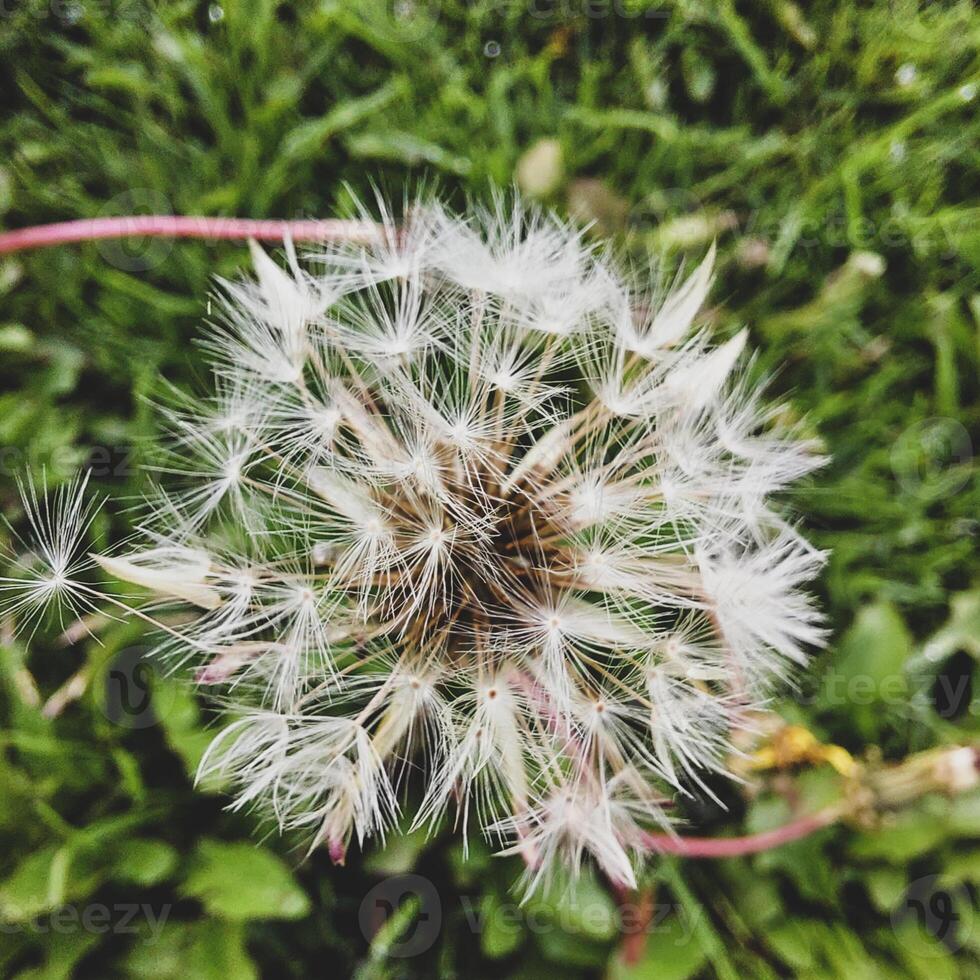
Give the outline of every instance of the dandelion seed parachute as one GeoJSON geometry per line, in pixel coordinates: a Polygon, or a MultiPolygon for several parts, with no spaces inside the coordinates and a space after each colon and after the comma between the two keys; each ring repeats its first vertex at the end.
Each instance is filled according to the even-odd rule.
{"type": "MultiPolygon", "coordinates": [[[[745,333],[716,346],[695,320],[710,287],[714,252],[669,291],[627,283],[611,259],[558,219],[501,196],[462,219],[432,200],[413,204],[398,227],[386,210],[376,241],[331,245],[301,262],[288,244],[285,268],[254,245],[255,281],[220,284],[218,320],[203,343],[216,379],[209,400],[180,399],[160,411],[170,437],[142,527],[144,546],[98,559],[107,573],[150,591],[154,608],[171,603],[196,611],[188,625],[169,627],[158,652],[212,691],[233,717],[202,761],[201,777],[228,776],[237,788],[236,806],[266,806],[283,828],[301,830],[341,861],[350,839],[385,834],[411,799],[413,824],[433,826],[448,814],[525,855],[532,888],[556,867],[594,860],[615,882],[632,885],[645,831],[669,826],[669,803],[679,793],[707,791],[706,774],[724,772],[732,731],[823,635],[819,615],[803,588],[822,562],[772,498],[821,462],[812,445],[779,422],[740,369],[745,333]]],[[[16,573],[0,581],[5,607],[30,613],[51,593],[91,599],[71,590],[70,558],[89,514],[77,486],[61,499],[58,521],[29,493],[46,570],[16,573]]]]}
{"type": "Polygon", "coordinates": [[[10,574],[0,577],[0,612],[8,613],[21,630],[38,628],[45,613],[51,610],[63,625],[67,615],[75,617],[93,608],[92,596],[85,580],[95,564],[85,551],[86,535],[97,511],[97,505],[86,497],[88,475],[62,485],[49,493],[45,482],[39,487],[29,478],[19,485],[30,535],[26,540],[11,529],[14,542],[18,547],[13,555],[7,556],[10,574]]]}

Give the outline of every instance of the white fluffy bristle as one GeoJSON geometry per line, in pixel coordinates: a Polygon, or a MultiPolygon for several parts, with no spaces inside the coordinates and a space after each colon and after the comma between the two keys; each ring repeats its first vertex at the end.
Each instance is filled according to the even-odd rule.
{"type": "Polygon", "coordinates": [[[711,285],[714,251],[668,293],[627,287],[608,258],[561,221],[501,198],[463,219],[430,201],[411,206],[399,228],[387,218],[374,246],[338,246],[300,261],[289,247],[285,268],[254,245],[255,281],[222,284],[219,317],[204,342],[215,371],[215,390],[207,402],[185,399],[164,409],[171,436],[164,483],[144,523],[146,547],[102,561],[107,572],[198,611],[192,623],[169,629],[159,655],[174,656],[228,704],[235,720],[215,741],[201,768],[233,777],[240,806],[266,803],[283,827],[305,830],[339,859],[351,838],[385,833],[405,800],[416,799],[415,823],[432,825],[447,811],[525,855],[535,881],[555,863],[592,858],[617,882],[631,884],[643,829],[669,824],[665,804],[726,766],[730,732],[822,635],[819,615],[801,588],[822,562],[770,499],[820,462],[809,445],[775,423],[739,369],[745,333],[717,346],[693,323],[711,285]]]}

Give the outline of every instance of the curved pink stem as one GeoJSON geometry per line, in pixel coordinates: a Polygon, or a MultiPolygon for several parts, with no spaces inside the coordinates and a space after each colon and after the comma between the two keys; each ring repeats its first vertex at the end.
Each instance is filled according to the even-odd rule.
{"type": "Polygon", "coordinates": [[[128,237],[164,237],[221,240],[241,240],[251,238],[260,240],[283,241],[288,235],[295,241],[343,241],[361,243],[377,241],[380,233],[378,225],[368,221],[331,219],[319,220],[262,220],[169,215],[147,215],[83,219],[36,226],[0,233],[0,255],[28,249],[82,241],[128,237]]]}
{"type": "Polygon", "coordinates": [[[836,822],[842,815],[839,807],[831,807],[814,814],[796,819],[781,827],[747,836],[725,838],[687,837],[656,833],[644,833],[644,843],[651,851],[691,858],[719,858],[743,856],[771,849],[805,837],[836,822]]]}

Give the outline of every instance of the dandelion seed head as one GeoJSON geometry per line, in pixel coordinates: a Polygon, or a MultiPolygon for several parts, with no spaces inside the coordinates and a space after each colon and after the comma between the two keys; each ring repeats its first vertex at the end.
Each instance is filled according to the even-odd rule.
{"type": "MultiPolygon", "coordinates": [[[[432,201],[410,202],[399,222],[383,202],[377,242],[332,247],[301,260],[288,244],[284,264],[253,245],[254,282],[222,283],[205,349],[213,364],[215,395],[160,410],[170,434],[157,470],[166,490],[152,496],[143,524],[147,547],[100,561],[107,572],[150,592],[149,603],[191,605],[197,617],[170,630],[159,650],[213,691],[233,717],[203,760],[201,774],[231,777],[238,807],[264,806],[284,829],[304,833],[340,861],[351,840],[383,835],[404,806],[419,827],[450,819],[462,833],[476,829],[526,857],[532,889],[557,865],[594,861],[617,883],[633,883],[643,829],[668,824],[666,804],[677,794],[712,791],[708,780],[725,771],[731,732],[823,635],[819,614],[804,589],[822,561],[771,498],[821,463],[811,444],[780,423],[741,370],[746,333],[715,344],[697,320],[711,284],[715,251],[670,284],[636,282],[567,223],[500,194],[465,218],[432,201]]],[[[72,594],[72,554],[86,522],[75,515],[67,532],[36,522],[48,544],[45,570],[11,605],[32,609],[54,593],[72,594]]]]}

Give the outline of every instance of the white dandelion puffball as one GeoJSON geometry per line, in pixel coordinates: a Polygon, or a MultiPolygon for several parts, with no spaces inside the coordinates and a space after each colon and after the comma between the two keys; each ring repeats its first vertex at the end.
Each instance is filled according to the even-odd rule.
{"type": "MultiPolygon", "coordinates": [[[[128,606],[163,629],[158,653],[211,690],[232,716],[201,762],[201,775],[219,775],[236,788],[236,807],[265,806],[284,830],[298,830],[340,862],[352,837],[382,836],[407,809],[405,824],[477,829],[526,859],[531,885],[555,867],[593,860],[615,883],[633,886],[646,832],[668,827],[675,796],[708,791],[706,776],[726,770],[734,731],[823,636],[819,612],[803,588],[823,562],[772,499],[821,462],[814,447],[759,397],[740,368],[745,332],[717,345],[695,320],[711,284],[714,251],[670,288],[636,285],[610,257],[560,220],[500,197],[463,219],[433,201],[412,205],[397,225],[386,211],[371,243],[326,245],[300,263],[288,242],[284,266],[253,244],[256,280],[221,284],[218,319],[206,332],[215,385],[208,399],[175,398],[163,410],[169,435],[138,546],[96,559],[106,573],[150,592],[128,606]]],[[[11,607],[28,613],[53,597],[78,610],[120,600],[98,590],[72,564],[87,523],[82,482],[48,503],[30,499],[33,529],[47,544],[0,583],[11,607]]]]}

